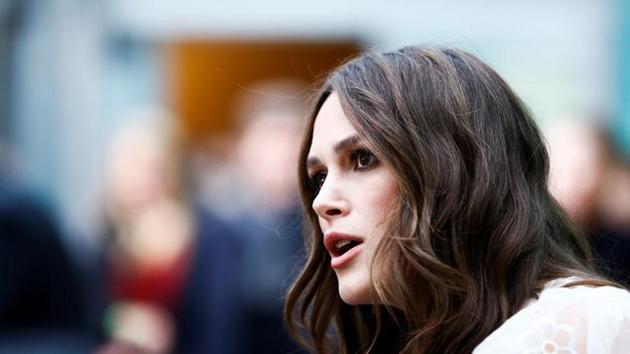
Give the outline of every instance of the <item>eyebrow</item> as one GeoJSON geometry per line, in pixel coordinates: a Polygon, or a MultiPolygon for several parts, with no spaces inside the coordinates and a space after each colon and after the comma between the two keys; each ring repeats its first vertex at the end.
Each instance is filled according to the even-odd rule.
{"type": "MultiPolygon", "coordinates": [[[[333,151],[337,154],[343,151],[347,150],[357,144],[361,139],[361,137],[357,135],[352,135],[336,143],[333,147],[333,151]]],[[[314,157],[309,157],[306,164],[307,168],[315,166],[321,164],[321,162],[318,158],[314,157]]]]}

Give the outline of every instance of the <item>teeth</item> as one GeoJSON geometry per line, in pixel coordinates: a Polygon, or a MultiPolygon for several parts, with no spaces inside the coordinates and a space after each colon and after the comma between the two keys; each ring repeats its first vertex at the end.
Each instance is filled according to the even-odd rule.
{"type": "Polygon", "coordinates": [[[335,246],[337,250],[339,250],[343,247],[346,246],[352,242],[351,240],[339,240],[341,241],[337,242],[335,246]]]}

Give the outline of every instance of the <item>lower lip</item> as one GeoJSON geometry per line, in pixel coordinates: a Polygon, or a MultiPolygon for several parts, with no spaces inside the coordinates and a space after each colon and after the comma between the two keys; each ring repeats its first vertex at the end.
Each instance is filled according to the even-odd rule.
{"type": "Polygon", "coordinates": [[[344,267],[350,263],[363,249],[363,244],[359,244],[340,256],[334,257],[331,260],[331,267],[334,269],[339,269],[344,267]]]}

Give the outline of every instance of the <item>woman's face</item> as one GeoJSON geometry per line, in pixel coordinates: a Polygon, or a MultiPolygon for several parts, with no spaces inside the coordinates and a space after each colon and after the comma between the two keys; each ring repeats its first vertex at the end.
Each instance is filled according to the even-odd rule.
{"type": "Polygon", "coordinates": [[[393,206],[393,201],[398,190],[396,181],[390,170],[371,153],[343,112],[337,95],[332,93],[324,103],[319,112],[314,123],[312,141],[307,161],[307,168],[311,186],[315,196],[312,207],[318,217],[319,225],[324,236],[322,247],[326,248],[332,258],[330,266],[334,269],[338,279],[340,295],[343,301],[349,304],[366,304],[373,303],[373,287],[370,281],[369,266],[375,252],[375,248],[384,235],[385,229],[384,220],[393,206]]]}

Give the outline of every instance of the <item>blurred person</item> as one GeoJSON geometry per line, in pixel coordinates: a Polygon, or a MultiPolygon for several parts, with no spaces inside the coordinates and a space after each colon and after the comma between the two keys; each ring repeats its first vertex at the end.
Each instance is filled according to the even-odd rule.
{"type": "Polygon", "coordinates": [[[107,323],[112,342],[101,350],[121,350],[117,344],[127,343],[150,354],[171,353],[204,353],[208,352],[239,353],[235,324],[240,318],[238,311],[239,240],[234,233],[209,214],[194,205],[185,182],[184,156],[179,152],[172,118],[159,110],[150,109],[134,113],[128,120],[132,122],[113,138],[107,157],[108,213],[110,220],[110,243],[107,253],[107,282],[111,293],[112,303],[107,314],[107,323]]]}
{"type": "Polygon", "coordinates": [[[11,176],[3,160],[0,170],[0,353],[18,354],[23,353],[33,354],[42,353],[86,353],[97,340],[97,334],[91,331],[88,322],[81,273],[78,264],[68,251],[59,228],[49,209],[11,176]]]}
{"type": "Polygon", "coordinates": [[[545,130],[545,135],[549,148],[550,162],[549,185],[550,191],[570,217],[578,224],[587,228],[593,223],[594,211],[597,206],[598,193],[602,186],[603,177],[605,172],[604,147],[597,128],[586,123],[579,119],[563,120],[558,119],[556,123],[548,125],[545,130]]]}
{"type": "Polygon", "coordinates": [[[176,167],[169,155],[167,128],[158,124],[168,124],[161,112],[140,112],[141,117],[131,117],[132,123],[113,138],[107,157],[108,209],[111,222],[111,244],[108,253],[108,285],[117,304],[110,306],[110,330],[113,338],[129,341],[154,353],[166,353],[171,351],[174,343],[174,321],[170,312],[179,300],[188,258],[187,254],[192,238],[192,223],[189,210],[180,198],[176,177],[176,167]],[[152,117],[157,123],[151,122],[152,117]]]}
{"type": "Polygon", "coordinates": [[[556,121],[545,130],[550,151],[551,167],[549,180],[550,190],[572,219],[589,235],[598,267],[601,271],[627,286],[630,286],[630,165],[615,147],[609,134],[599,125],[578,119],[556,121]]]}
{"type": "Polygon", "coordinates": [[[248,344],[247,353],[278,353],[295,352],[298,348],[290,339],[283,325],[282,315],[283,299],[294,272],[303,255],[301,231],[301,217],[298,205],[297,180],[293,172],[297,165],[297,153],[295,149],[302,129],[305,111],[304,85],[297,81],[288,79],[261,82],[253,85],[241,96],[236,107],[238,128],[234,146],[229,157],[236,179],[232,203],[238,203],[238,208],[231,221],[246,239],[242,288],[244,303],[248,324],[244,331],[247,335],[245,340],[248,344]]]}
{"type": "Polygon", "coordinates": [[[299,137],[302,130],[305,113],[305,86],[298,81],[286,80],[276,80],[252,85],[239,100],[236,108],[238,119],[238,135],[232,157],[243,187],[243,208],[249,211],[259,218],[265,218],[295,206],[297,198],[297,179],[291,172],[290,168],[297,165],[298,155],[293,147],[299,142],[299,137]]]}
{"type": "Polygon", "coordinates": [[[548,156],[540,131],[522,102],[495,70],[474,56],[460,49],[412,46],[385,53],[368,52],[342,65],[328,76],[315,100],[303,138],[298,171],[302,202],[312,230],[306,240],[310,258],[291,288],[286,303],[286,317],[291,333],[316,353],[616,353],[627,353],[630,346],[630,293],[594,272],[588,244],[547,190],[548,156]]]}

